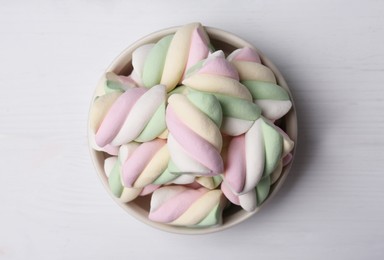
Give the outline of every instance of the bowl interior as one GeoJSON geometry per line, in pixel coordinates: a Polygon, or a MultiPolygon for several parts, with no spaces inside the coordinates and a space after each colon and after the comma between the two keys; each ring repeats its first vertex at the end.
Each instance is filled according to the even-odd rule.
{"type": "MultiPolygon", "coordinates": [[[[219,226],[200,229],[183,227],[179,227],[167,225],[150,221],[148,218],[150,196],[139,197],[133,201],[128,203],[123,203],[113,196],[109,189],[107,177],[104,171],[104,160],[108,155],[90,148],[90,153],[98,174],[104,186],[114,200],[125,210],[139,220],[153,227],[169,232],[185,234],[201,234],[214,232],[226,229],[245,220],[254,214],[264,205],[270,201],[274,194],[279,190],[286,178],[292,164],[292,161],[284,167],[280,178],[271,186],[271,190],[269,195],[262,205],[251,212],[246,211],[237,206],[232,205],[223,211],[223,223],[219,226]]],[[[131,60],[133,51],[140,46],[144,44],[157,42],[161,38],[176,31],[178,27],[174,27],[156,32],[145,37],[139,40],[122,52],[113,62],[107,70],[120,75],[129,75],[132,70],[131,60]]],[[[232,34],[215,28],[205,27],[209,35],[212,45],[217,49],[221,49],[227,54],[238,48],[247,46],[254,48],[251,44],[232,34]]],[[[290,137],[296,144],[297,138],[297,120],[295,107],[293,103],[292,109],[282,120],[280,126],[290,137]]],[[[269,67],[275,74],[278,84],[287,90],[293,99],[286,82],[279,71],[269,59],[258,50],[257,51],[261,58],[263,64],[269,67]]],[[[103,81],[101,79],[95,93],[95,97],[102,87],[103,81]]],[[[295,149],[292,152],[294,158],[295,149]]],[[[89,134],[89,138],[93,135],[89,134]]]]}

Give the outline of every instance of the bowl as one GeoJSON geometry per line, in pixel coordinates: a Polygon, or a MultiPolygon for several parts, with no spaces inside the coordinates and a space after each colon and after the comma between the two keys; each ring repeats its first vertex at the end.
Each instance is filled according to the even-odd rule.
{"type": "MultiPolygon", "coordinates": [[[[98,176],[107,191],[116,203],[128,213],[140,221],[150,226],[164,231],[181,234],[205,234],[225,230],[248,219],[256,213],[269,202],[282,186],[287,177],[292,165],[293,160],[283,168],[280,178],[271,187],[270,192],[266,200],[252,212],[248,212],[236,206],[231,206],[223,211],[223,220],[222,225],[205,228],[194,228],[173,226],[155,222],[148,219],[150,196],[139,197],[128,203],[123,203],[116,198],[109,189],[107,176],[105,174],[103,165],[107,154],[94,150],[89,144],[90,150],[90,154],[98,176]]],[[[176,32],[179,27],[173,27],[155,32],[137,41],[122,52],[112,63],[106,70],[106,72],[113,72],[120,75],[128,75],[132,70],[131,60],[133,51],[142,45],[156,42],[165,36],[176,32]]],[[[261,59],[262,63],[273,71],[276,77],[278,84],[288,91],[291,97],[293,106],[289,112],[283,117],[282,128],[297,145],[297,119],[296,112],[292,96],[287,84],[282,75],[277,68],[263,53],[256,49],[261,59]]],[[[211,41],[212,45],[228,54],[237,48],[248,47],[254,48],[252,44],[231,33],[218,29],[210,27],[205,27],[211,41]]],[[[101,79],[94,94],[93,100],[102,87],[103,79],[101,79]]],[[[295,153],[295,147],[292,152],[293,158],[295,153]]],[[[90,139],[92,134],[88,134],[90,139]]],[[[87,130],[90,131],[89,125],[87,130]]]]}

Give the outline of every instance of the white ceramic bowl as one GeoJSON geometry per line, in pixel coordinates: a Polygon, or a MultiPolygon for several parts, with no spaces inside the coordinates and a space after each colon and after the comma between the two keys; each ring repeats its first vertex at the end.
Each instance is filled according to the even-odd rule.
{"type": "MultiPolygon", "coordinates": [[[[184,234],[204,234],[224,230],[246,220],[260,210],[260,208],[270,201],[273,196],[280,188],[284,182],[292,165],[292,161],[284,167],[281,175],[277,182],[272,185],[269,196],[260,207],[251,212],[248,212],[236,206],[231,206],[223,212],[223,221],[222,225],[213,227],[196,229],[197,228],[179,227],[153,222],[148,219],[150,196],[140,197],[129,203],[123,203],[116,198],[110,191],[106,174],[105,174],[103,165],[106,154],[95,150],[90,147],[90,153],[98,175],[107,191],[119,206],[139,220],[151,226],[165,231],[184,234]]],[[[154,43],[165,36],[176,32],[179,27],[173,27],[153,33],[139,40],[123,51],[106,70],[122,75],[128,75],[132,69],[131,61],[133,51],[140,46],[149,43],[154,43]]],[[[217,49],[221,49],[227,54],[238,48],[248,46],[253,47],[250,43],[230,33],[215,28],[205,27],[213,46],[217,49]]],[[[297,143],[297,121],[295,105],[284,118],[282,127],[294,142],[297,143]]],[[[278,84],[290,92],[286,82],[281,74],[274,64],[264,55],[257,49],[263,64],[271,69],[275,74],[278,84]]],[[[102,82],[101,80],[95,92],[95,96],[102,87],[102,82]]],[[[295,148],[292,152],[294,157],[295,148]]],[[[93,136],[89,134],[89,137],[93,136]]]]}

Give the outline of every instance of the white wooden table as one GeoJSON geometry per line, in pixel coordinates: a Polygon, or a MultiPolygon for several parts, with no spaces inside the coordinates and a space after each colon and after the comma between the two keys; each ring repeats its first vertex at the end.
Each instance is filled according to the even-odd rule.
{"type": "Polygon", "coordinates": [[[179,1],[101,1],[0,1],[0,170],[0,259],[153,259],[159,255],[163,259],[322,259],[383,259],[384,252],[384,2],[371,0],[363,1],[299,1],[209,1],[197,0],[183,3],[179,1]],[[193,22],[197,21],[235,33],[253,43],[274,61],[283,73],[292,89],[298,110],[300,127],[299,144],[293,169],[283,189],[262,211],[246,222],[223,232],[202,236],[185,236],[165,233],[142,224],[118,207],[109,196],[96,176],[87,148],[86,125],[88,110],[94,88],[102,72],[121,51],[137,39],[161,28],[193,22]]]}

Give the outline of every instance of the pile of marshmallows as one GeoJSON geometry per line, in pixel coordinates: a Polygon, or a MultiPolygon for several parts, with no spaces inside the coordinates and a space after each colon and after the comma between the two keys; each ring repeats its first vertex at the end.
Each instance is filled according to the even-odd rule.
{"type": "Polygon", "coordinates": [[[140,196],[151,196],[149,219],[156,222],[189,227],[205,227],[221,224],[223,211],[230,203],[238,205],[247,211],[253,211],[267,198],[271,186],[279,178],[283,168],[292,158],[293,141],[275,124],[292,108],[289,93],[276,83],[274,73],[262,63],[256,51],[248,47],[235,50],[226,57],[223,51],[214,49],[204,28],[198,23],[184,25],[174,34],[166,36],[155,43],[141,46],[133,52],[132,60],[133,72],[128,76],[117,75],[111,72],[106,73],[104,86],[96,95],[91,110],[92,147],[107,154],[104,167],[111,192],[123,202],[129,202],[140,196]]]}

